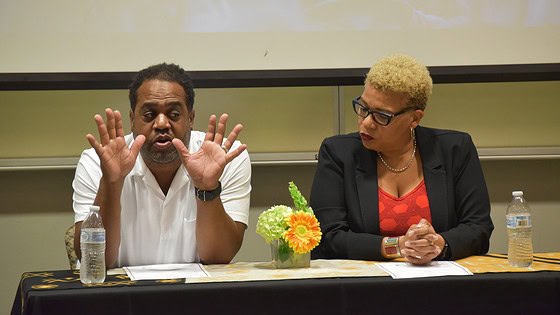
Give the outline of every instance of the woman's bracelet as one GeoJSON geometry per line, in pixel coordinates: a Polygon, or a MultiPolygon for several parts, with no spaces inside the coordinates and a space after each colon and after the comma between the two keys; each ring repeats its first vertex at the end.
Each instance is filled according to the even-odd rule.
{"type": "Polygon", "coordinates": [[[397,237],[387,237],[384,242],[384,249],[386,254],[388,258],[392,259],[402,257],[399,246],[399,238],[397,237]]]}

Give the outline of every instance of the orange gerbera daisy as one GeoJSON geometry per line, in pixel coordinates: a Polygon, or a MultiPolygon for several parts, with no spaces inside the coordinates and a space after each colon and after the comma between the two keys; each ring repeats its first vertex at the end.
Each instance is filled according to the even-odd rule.
{"type": "Polygon", "coordinates": [[[284,238],[292,249],[297,253],[303,254],[308,252],[318,245],[322,234],[319,227],[319,223],[314,215],[310,212],[298,211],[285,218],[289,226],[288,230],[284,233],[284,238]]]}

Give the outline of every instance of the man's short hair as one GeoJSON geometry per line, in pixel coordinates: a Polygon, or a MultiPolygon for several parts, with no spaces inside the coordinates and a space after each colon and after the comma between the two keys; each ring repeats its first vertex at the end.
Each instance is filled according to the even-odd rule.
{"type": "Polygon", "coordinates": [[[188,111],[192,111],[194,104],[194,92],[192,80],[184,69],[175,64],[160,63],[162,64],[153,65],[138,72],[129,87],[129,98],[132,111],[134,112],[137,101],[137,92],[140,87],[145,81],[154,80],[161,80],[169,82],[175,82],[182,86],[186,95],[186,103],[188,111]]]}
{"type": "Polygon", "coordinates": [[[408,99],[407,106],[419,109],[424,110],[427,104],[428,99],[432,92],[433,83],[427,67],[412,57],[405,55],[391,55],[381,59],[374,64],[368,73],[366,78],[365,83],[370,85],[379,90],[403,93],[407,95],[408,99]]]}

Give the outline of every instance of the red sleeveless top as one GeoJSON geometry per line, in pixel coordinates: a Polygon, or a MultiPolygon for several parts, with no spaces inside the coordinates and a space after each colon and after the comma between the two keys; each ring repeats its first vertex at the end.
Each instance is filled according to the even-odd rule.
{"type": "Polygon", "coordinates": [[[419,185],[410,192],[399,198],[392,196],[378,187],[379,203],[379,214],[380,234],[383,236],[397,237],[405,234],[410,226],[418,223],[423,218],[431,223],[431,213],[424,180],[422,180],[419,185]]]}

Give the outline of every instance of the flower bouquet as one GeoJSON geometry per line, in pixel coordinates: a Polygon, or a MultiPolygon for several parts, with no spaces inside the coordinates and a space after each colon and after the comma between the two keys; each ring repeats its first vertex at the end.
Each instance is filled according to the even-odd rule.
{"type": "Polygon", "coordinates": [[[285,205],[276,205],[260,214],[258,219],[256,232],[264,238],[267,243],[271,244],[273,265],[277,268],[309,267],[310,263],[310,251],[319,244],[322,234],[317,220],[311,208],[307,206],[307,202],[293,182],[289,182],[289,191],[294,202],[295,210],[285,205]]]}

